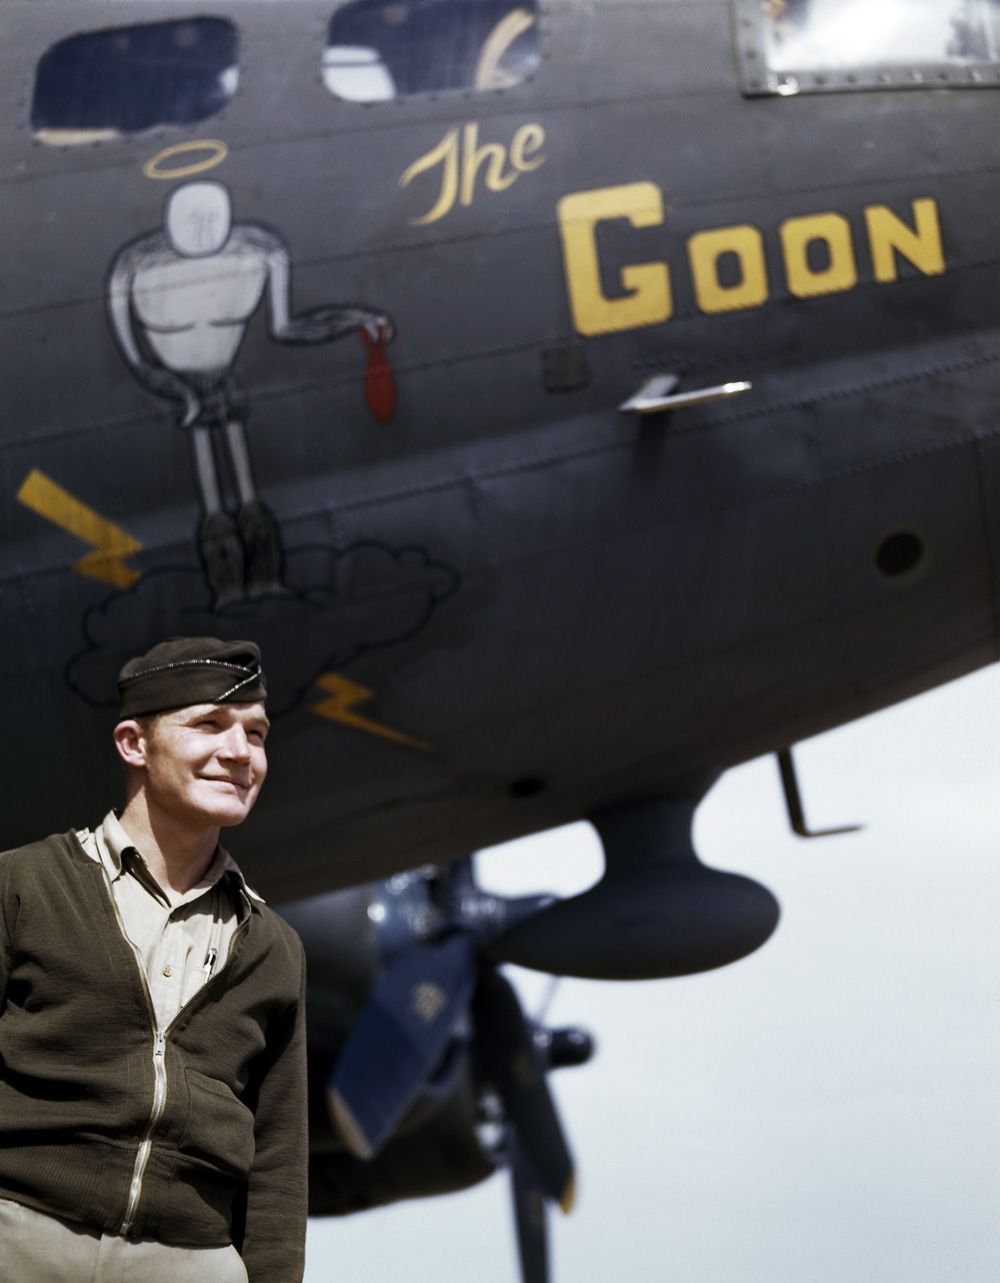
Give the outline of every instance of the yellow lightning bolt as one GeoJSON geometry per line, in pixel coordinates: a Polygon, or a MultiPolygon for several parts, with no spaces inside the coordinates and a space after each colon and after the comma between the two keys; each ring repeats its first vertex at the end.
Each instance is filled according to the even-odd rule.
{"type": "Polygon", "coordinates": [[[312,712],[329,719],[424,752],[431,751],[431,745],[365,717],[353,711],[355,706],[365,703],[375,696],[373,691],[336,673],[328,672],[317,678],[316,685],[330,693],[330,697],[311,707],[312,712]]]}
{"type": "Polygon", "coordinates": [[[34,469],[28,474],[17,493],[17,499],[25,506],[96,549],[73,563],[72,569],[85,576],[123,588],[131,587],[141,576],[139,572],[124,563],[124,558],[140,550],[144,546],[126,532],[77,499],[38,469],[34,469]]]}

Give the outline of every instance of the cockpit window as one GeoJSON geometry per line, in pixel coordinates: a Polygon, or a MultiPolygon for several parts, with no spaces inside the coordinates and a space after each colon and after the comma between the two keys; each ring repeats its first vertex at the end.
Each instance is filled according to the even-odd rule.
{"type": "Polygon", "coordinates": [[[322,67],[325,86],[337,97],[357,102],[371,102],[419,94],[504,89],[524,81],[534,71],[540,59],[535,1],[511,0],[349,0],[333,13],[322,67]]]}
{"type": "Polygon", "coordinates": [[[83,33],[63,40],[46,51],[37,67],[30,120],[39,141],[60,145],[91,142],[127,135],[158,126],[193,124],[215,114],[233,98],[238,82],[237,35],[234,25],[221,19],[200,17],[83,33]]]}
{"type": "Polygon", "coordinates": [[[1000,83],[1000,0],[735,0],[737,40],[746,93],[792,95],[800,92],[951,85],[996,86],[1000,83]]]}

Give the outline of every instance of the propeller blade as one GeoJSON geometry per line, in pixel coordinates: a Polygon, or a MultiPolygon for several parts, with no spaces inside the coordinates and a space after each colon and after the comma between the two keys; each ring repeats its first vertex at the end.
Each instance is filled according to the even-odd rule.
{"type": "Polygon", "coordinates": [[[571,1209],[574,1195],[574,1172],[573,1161],[558,1118],[531,1032],[512,986],[494,969],[481,971],[473,1002],[478,1052],[484,1072],[492,1081],[503,1102],[506,1117],[513,1128],[546,1196],[559,1203],[565,1213],[571,1209]]]}
{"type": "Polygon", "coordinates": [[[378,980],[326,1084],[329,1110],[349,1149],[360,1158],[370,1158],[381,1148],[423,1085],[441,1062],[456,1022],[468,1007],[476,978],[471,940],[465,934],[454,934],[434,943],[409,947],[394,958],[378,980]]]}
{"type": "Polygon", "coordinates": [[[537,1176],[513,1128],[508,1128],[508,1141],[511,1181],[522,1283],[549,1283],[549,1268],[545,1195],[537,1176]]]}

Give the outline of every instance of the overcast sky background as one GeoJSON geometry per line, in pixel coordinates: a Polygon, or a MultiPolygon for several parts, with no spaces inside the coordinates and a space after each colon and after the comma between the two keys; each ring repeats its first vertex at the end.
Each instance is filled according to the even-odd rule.
{"type": "MultiPolygon", "coordinates": [[[[751,958],[706,976],[627,985],[563,980],[549,1012],[549,1022],[587,1025],[600,1043],[591,1065],[553,1075],[551,1081],[578,1161],[578,1202],[571,1217],[552,1216],[553,1283],[997,1283],[1000,1266],[1000,669],[994,668],[799,746],[797,759],[808,821],[815,827],[862,821],[863,834],[805,842],[789,833],[774,759],[755,761],[725,775],[699,810],[694,837],[704,862],[758,877],[778,894],[784,915],[774,938],[751,958]]],[[[518,1275],[506,1180],[502,1175],[467,1193],[309,1224],[305,1283],[517,1283],[518,1275]]],[[[599,848],[589,825],[574,826],[482,854],[480,879],[497,891],[574,890],[592,882],[602,869],[599,848]]],[[[547,989],[544,977],[509,969],[526,1004],[535,1008],[547,989]]]]}

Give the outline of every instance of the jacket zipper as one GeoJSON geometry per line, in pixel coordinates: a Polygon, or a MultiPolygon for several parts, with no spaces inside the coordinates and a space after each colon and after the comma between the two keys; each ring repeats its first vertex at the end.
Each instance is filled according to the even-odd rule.
{"type": "Polygon", "coordinates": [[[177,1014],[164,1031],[159,1028],[145,970],[139,950],[127,934],[108,874],[102,867],[103,878],[121,934],[135,957],[147,1004],[154,1041],[153,1052],[154,1084],[153,1101],[133,1167],[126,1213],[118,1232],[121,1237],[126,1236],[134,1223],[142,1193],[143,1179],[151,1152],[154,1134],[165,1108],[167,1088],[167,1077],[165,1051],[166,1040],[171,1030],[190,1005],[199,999],[209,985],[226,971],[232,958],[236,940],[249,923],[249,915],[237,927],[230,942],[225,965],[208,980],[177,1014]]]}
{"type": "Polygon", "coordinates": [[[142,1191],[142,1184],[152,1145],[152,1137],[164,1108],[166,1096],[165,1033],[157,1028],[155,1032],[153,1060],[154,1070],[154,1089],[153,1104],[134,1164],[126,1213],[119,1231],[120,1236],[125,1236],[133,1225],[142,1191]]]}

